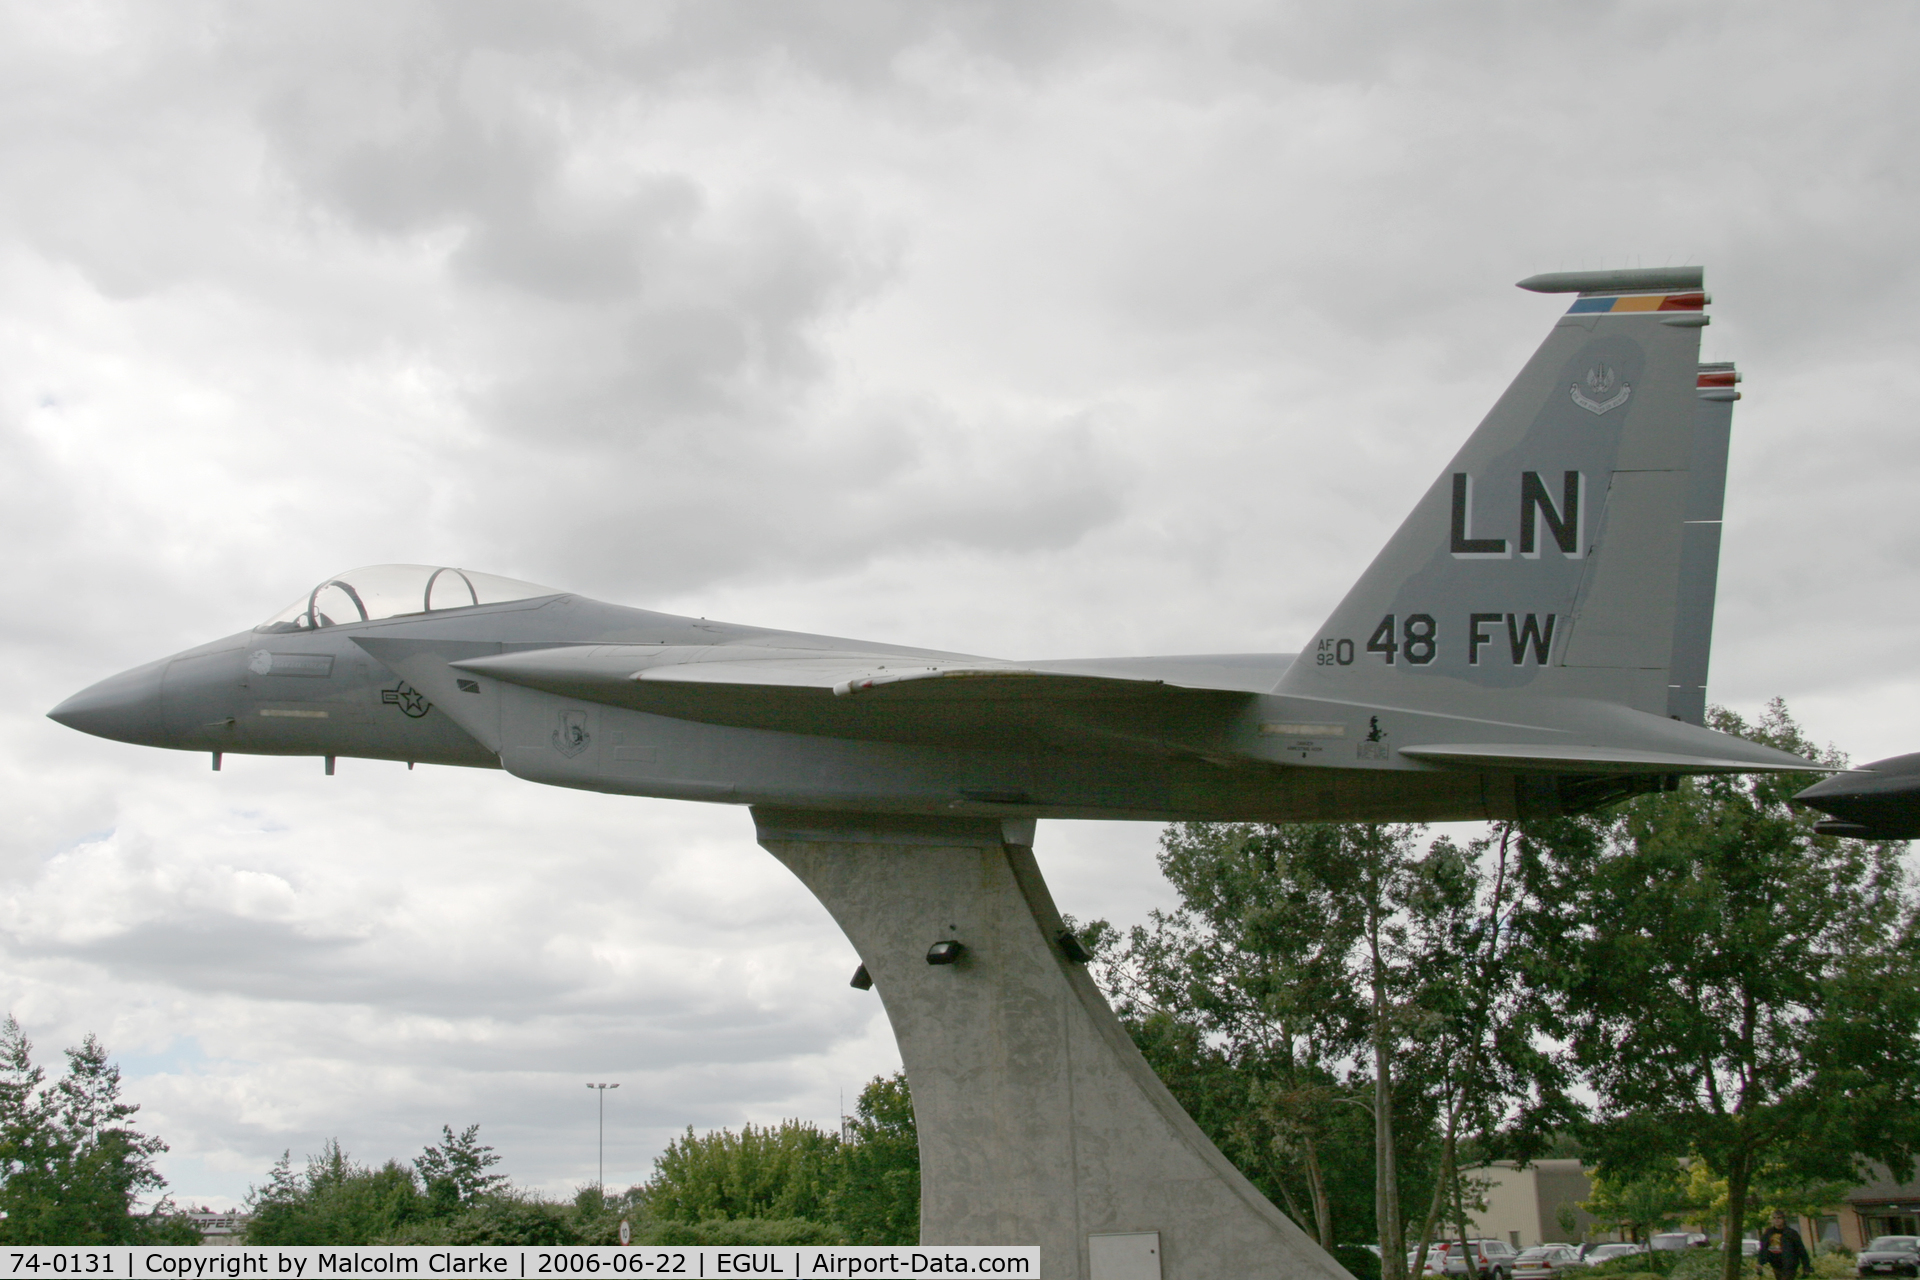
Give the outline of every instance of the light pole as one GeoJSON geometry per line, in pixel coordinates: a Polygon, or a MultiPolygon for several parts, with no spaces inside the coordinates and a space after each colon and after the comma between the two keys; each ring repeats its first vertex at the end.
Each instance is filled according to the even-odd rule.
{"type": "Polygon", "coordinates": [[[604,1105],[605,1091],[620,1087],[618,1083],[590,1083],[584,1087],[597,1091],[599,1101],[599,1180],[597,1184],[604,1202],[605,1195],[604,1184],[604,1105]]]}

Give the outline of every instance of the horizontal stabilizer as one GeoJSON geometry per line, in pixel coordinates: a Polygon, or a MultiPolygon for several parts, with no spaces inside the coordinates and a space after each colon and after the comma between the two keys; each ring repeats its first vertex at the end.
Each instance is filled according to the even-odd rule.
{"type": "Polygon", "coordinates": [[[1799,756],[1729,738],[1730,751],[1723,756],[1654,751],[1637,748],[1556,744],[1507,744],[1497,743],[1437,744],[1400,747],[1400,754],[1439,765],[1479,770],[1504,769],[1592,773],[1634,772],[1735,773],[1760,772],[1821,772],[1823,768],[1799,756]]]}

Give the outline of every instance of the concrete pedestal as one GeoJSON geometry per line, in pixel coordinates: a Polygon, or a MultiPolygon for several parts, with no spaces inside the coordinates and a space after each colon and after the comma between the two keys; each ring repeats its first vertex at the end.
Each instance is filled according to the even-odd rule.
{"type": "Polygon", "coordinates": [[[810,812],[754,808],[758,839],[821,900],[852,942],[888,1012],[911,1086],[922,1163],[921,1242],[929,1244],[1039,1244],[1046,1280],[1117,1280],[1156,1265],[1161,1280],[1252,1280],[1258,1276],[1349,1280],[1346,1272],[1239,1174],[1176,1103],[1129,1039],[1084,968],[1068,960],[1058,940],[1064,929],[1032,854],[1033,822],[810,812]],[[929,964],[930,946],[951,939],[966,948],[955,964],[929,964]]]}

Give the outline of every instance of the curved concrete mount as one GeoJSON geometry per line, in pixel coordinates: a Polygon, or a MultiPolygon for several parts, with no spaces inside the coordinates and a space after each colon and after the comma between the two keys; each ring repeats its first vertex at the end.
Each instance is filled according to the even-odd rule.
{"type": "Polygon", "coordinates": [[[758,839],[820,899],[853,943],[887,1009],[911,1086],[922,1162],[922,1242],[928,1244],[1039,1244],[1046,1280],[1249,1280],[1256,1277],[1351,1278],[1309,1236],[1265,1199],[1209,1141],[1155,1076],[1082,966],[1069,961],[1058,942],[1064,928],[1032,854],[1034,822],[755,809],[758,839]],[[929,964],[930,946],[956,940],[966,948],[957,963],[929,964]]]}

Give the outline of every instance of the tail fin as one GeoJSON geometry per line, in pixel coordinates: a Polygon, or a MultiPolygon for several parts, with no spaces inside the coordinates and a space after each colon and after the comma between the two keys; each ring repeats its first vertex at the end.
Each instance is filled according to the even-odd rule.
{"type": "Polygon", "coordinates": [[[1699,331],[1707,322],[1701,268],[1538,275],[1520,283],[1532,291],[1578,293],[1571,307],[1279,684],[1276,693],[1305,697],[1443,700],[1495,690],[1595,699],[1697,723],[1702,719],[1734,372],[1730,366],[1698,364],[1699,331]]]}
{"type": "Polygon", "coordinates": [[[1669,672],[1668,715],[1695,724],[1705,724],[1705,693],[1716,592],[1724,493],[1733,403],[1740,395],[1735,386],[1741,377],[1731,362],[1699,365],[1697,379],[1698,409],[1683,522],[1675,628],[1669,672]]]}

